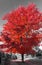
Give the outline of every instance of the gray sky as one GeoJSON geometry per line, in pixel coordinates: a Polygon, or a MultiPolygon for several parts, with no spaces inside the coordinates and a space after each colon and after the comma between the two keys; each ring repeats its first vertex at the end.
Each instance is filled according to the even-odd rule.
{"type": "MultiPolygon", "coordinates": [[[[0,0],[0,19],[1,19],[3,15],[4,15],[8,12],[16,8],[20,5],[26,6],[27,5],[30,3],[34,2],[36,4],[40,11],[42,11],[42,0],[0,0]]],[[[2,29],[1,25],[5,23],[5,21],[0,20],[0,31],[2,29]]]]}
{"type": "Polygon", "coordinates": [[[11,11],[11,10],[16,8],[20,5],[24,5],[24,6],[28,5],[29,2],[33,2],[37,4],[37,7],[40,8],[38,9],[42,11],[42,0],[0,0],[0,18],[7,12],[11,11]]]}

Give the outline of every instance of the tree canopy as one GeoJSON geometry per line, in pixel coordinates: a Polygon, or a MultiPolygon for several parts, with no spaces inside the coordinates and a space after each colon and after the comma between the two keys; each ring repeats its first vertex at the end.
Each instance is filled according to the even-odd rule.
{"type": "Polygon", "coordinates": [[[11,53],[11,51],[15,53],[17,53],[15,52],[23,54],[28,53],[35,53],[33,49],[32,50],[33,47],[38,45],[40,43],[42,38],[42,34],[38,32],[40,31],[38,31],[41,27],[42,29],[42,13],[40,12],[39,11],[36,7],[36,6],[37,5],[33,4],[28,5],[30,6],[24,7],[23,6],[16,9],[17,10],[12,10],[12,11],[8,13],[4,16],[3,17],[2,19],[5,20],[7,20],[7,23],[3,26],[3,30],[1,34],[2,40],[5,44],[7,44],[6,48],[7,46],[8,48],[7,52],[8,51],[10,51],[11,53]]]}

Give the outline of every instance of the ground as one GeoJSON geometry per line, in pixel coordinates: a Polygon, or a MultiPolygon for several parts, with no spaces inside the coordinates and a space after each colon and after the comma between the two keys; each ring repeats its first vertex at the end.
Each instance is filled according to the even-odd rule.
{"type": "Polygon", "coordinates": [[[23,62],[13,62],[9,64],[11,65],[42,65],[42,60],[38,60],[40,59],[36,60],[30,60],[23,62]]]}
{"type": "Polygon", "coordinates": [[[3,61],[2,64],[0,64],[1,65],[42,65],[42,60],[38,59],[32,59],[30,60],[26,60],[25,62],[17,61],[12,60],[14,61],[11,60],[9,64],[7,61],[7,64],[3,64],[5,63],[3,61]]]}
{"type": "Polygon", "coordinates": [[[42,58],[40,59],[37,57],[32,57],[30,56],[23,59],[25,59],[23,63],[21,60],[21,57],[19,55],[19,58],[15,60],[11,59],[10,62],[8,60],[5,64],[4,61],[5,63],[4,59],[3,59],[1,64],[0,65],[38,65],[42,65],[42,58]]]}

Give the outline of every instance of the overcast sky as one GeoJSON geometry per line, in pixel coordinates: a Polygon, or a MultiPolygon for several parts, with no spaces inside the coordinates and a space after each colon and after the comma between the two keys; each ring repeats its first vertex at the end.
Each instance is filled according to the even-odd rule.
{"type": "Polygon", "coordinates": [[[24,6],[28,5],[29,2],[33,3],[32,2],[36,3],[38,8],[42,11],[42,0],[0,0],[0,18],[6,13],[12,10],[13,9],[17,8],[19,5],[24,5],[24,6]]]}
{"type": "MultiPolygon", "coordinates": [[[[16,8],[20,5],[26,6],[27,5],[30,3],[34,2],[36,4],[40,11],[42,11],[42,0],[0,0],[0,18],[1,20],[2,16],[5,16],[3,15],[10,11],[16,8]]],[[[0,19],[0,30],[3,28],[1,26],[4,22],[5,24],[5,21],[1,21],[0,19]]]]}

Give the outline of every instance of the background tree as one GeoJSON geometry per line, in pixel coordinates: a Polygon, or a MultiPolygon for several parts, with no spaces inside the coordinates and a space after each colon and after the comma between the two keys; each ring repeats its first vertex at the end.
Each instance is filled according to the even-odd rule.
{"type": "Polygon", "coordinates": [[[1,34],[2,40],[6,45],[7,43],[8,49],[7,51],[9,52],[10,51],[11,52],[18,53],[22,54],[22,62],[24,59],[24,54],[30,53],[34,54],[35,52],[32,48],[36,46],[41,42],[42,36],[41,37],[42,34],[38,31],[41,27],[42,29],[42,15],[36,7],[36,5],[34,4],[30,4],[29,6],[25,7],[20,7],[17,9],[10,12],[3,17],[3,20],[7,20],[7,23],[3,26],[3,30],[1,34]]]}

